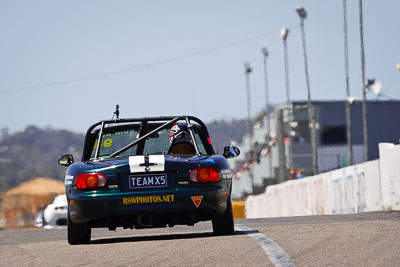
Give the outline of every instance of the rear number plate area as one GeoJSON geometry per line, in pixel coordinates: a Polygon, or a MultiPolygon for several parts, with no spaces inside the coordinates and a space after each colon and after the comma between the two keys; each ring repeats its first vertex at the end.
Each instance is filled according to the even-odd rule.
{"type": "Polygon", "coordinates": [[[148,174],[144,175],[129,175],[128,177],[129,185],[129,189],[136,189],[155,188],[164,188],[168,186],[167,181],[167,175],[165,174],[148,174]]]}

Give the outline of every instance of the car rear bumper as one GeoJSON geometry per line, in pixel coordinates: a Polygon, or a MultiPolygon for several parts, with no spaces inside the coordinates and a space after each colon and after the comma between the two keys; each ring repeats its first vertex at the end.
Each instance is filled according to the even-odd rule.
{"type": "Polygon", "coordinates": [[[164,218],[171,218],[175,215],[190,214],[190,216],[199,216],[208,219],[217,214],[223,213],[226,209],[228,196],[230,192],[220,186],[205,187],[200,189],[188,186],[188,187],[147,192],[122,192],[117,190],[98,192],[94,191],[90,192],[84,192],[75,190],[69,195],[68,204],[71,220],[75,223],[91,222],[96,227],[96,221],[101,220],[103,226],[107,226],[107,220],[119,221],[129,219],[134,220],[137,215],[145,213],[155,217],[163,218],[163,222],[169,222],[164,218]]]}

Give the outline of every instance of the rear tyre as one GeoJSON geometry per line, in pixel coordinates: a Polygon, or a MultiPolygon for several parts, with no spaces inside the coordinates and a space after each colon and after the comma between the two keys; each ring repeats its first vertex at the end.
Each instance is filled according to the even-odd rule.
{"type": "Polygon", "coordinates": [[[85,244],[89,243],[91,238],[91,228],[88,223],[73,223],[71,219],[68,210],[67,223],[67,237],[69,245],[85,244]]]}
{"type": "Polygon", "coordinates": [[[229,196],[227,202],[227,208],[223,214],[215,216],[212,220],[213,231],[214,235],[232,235],[234,232],[234,221],[232,209],[231,196],[229,196]]]}

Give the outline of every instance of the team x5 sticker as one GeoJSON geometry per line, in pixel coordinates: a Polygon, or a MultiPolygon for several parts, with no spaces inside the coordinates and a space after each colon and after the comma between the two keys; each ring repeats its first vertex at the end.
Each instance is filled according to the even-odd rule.
{"type": "Polygon", "coordinates": [[[191,198],[196,207],[198,208],[201,203],[201,202],[203,198],[203,196],[192,196],[191,198]]]}

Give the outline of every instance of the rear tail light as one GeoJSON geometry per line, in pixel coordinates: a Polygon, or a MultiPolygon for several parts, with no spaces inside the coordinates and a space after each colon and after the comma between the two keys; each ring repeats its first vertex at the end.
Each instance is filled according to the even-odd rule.
{"type": "Polygon", "coordinates": [[[75,182],[76,188],[81,189],[87,189],[100,188],[105,186],[107,181],[105,175],[101,173],[82,173],[76,177],[75,182]]]}
{"type": "Polygon", "coordinates": [[[213,168],[207,167],[199,167],[201,168],[196,168],[190,171],[190,180],[193,182],[198,182],[202,183],[211,182],[218,182],[220,179],[220,174],[218,170],[213,168]]]}

